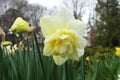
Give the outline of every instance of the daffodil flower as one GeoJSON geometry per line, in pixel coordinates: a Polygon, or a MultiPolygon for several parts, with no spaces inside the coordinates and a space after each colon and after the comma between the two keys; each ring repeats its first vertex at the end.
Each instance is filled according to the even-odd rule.
{"type": "Polygon", "coordinates": [[[12,42],[8,41],[2,41],[1,43],[1,47],[3,50],[5,55],[7,55],[11,53],[11,48],[12,42]]]}
{"type": "Polygon", "coordinates": [[[85,61],[89,62],[90,61],[90,57],[87,56],[85,59],[85,61]]]}
{"type": "Polygon", "coordinates": [[[20,50],[22,50],[23,52],[24,45],[23,41],[20,41],[18,46],[20,50]]]}
{"type": "Polygon", "coordinates": [[[116,56],[120,57],[120,48],[118,47],[114,48],[116,49],[116,56]]]}
{"type": "Polygon", "coordinates": [[[1,45],[4,46],[12,45],[12,42],[8,41],[3,41],[2,40],[1,45]]]}
{"type": "Polygon", "coordinates": [[[28,22],[24,20],[20,17],[18,17],[13,24],[10,30],[14,33],[19,33],[30,32],[34,30],[34,27],[30,27],[28,22]]]}
{"type": "Polygon", "coordinates": [[[61,65],[65,63],[68,59],[79,60],[79,59],[84,53],[84,49],[87,43],[86,39],[85,39],[82,37],[84,33],[85,27],[82,21],[78,20],[76,20],[71,12],[65,7],[63,7],[63,9],[62,7],[55,16],[45,16],[40,19],[41,30],[42,30],[43,35],[45,38],[44,45],[45,43],[44,49],[44,53],[42,53],[46,56],[50,56],[52,55],[54,60],[57,65],[61,65]]]}
{"type": "Polygon", "coordinates": [[[10,54],[15,55],[15,51],[19,48],[17,48],[17,44],[15,44],[12,46],[11,47],[12,43],[13,42],[7,41],[2,41],[1,46],[1,47],[3,50],[5,54],[5,55],[9,55],[10,54]]]}
{"type": "Polygon", "coordinates": [[[12,47],[11,52],[14,56],[17,50],[18,49],[17,44],[14,44],[12,47]]]}

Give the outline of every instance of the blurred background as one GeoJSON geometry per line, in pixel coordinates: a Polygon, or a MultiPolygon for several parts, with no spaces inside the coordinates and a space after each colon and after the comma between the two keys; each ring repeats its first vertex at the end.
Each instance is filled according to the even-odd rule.
{"type": "Polygon", "coordinates": [[[88,47],[95,47],[93,48],[100,47],[108,47],[112,48],[118,46],[120,46],[120,1],[118,0],[0,0],[0,27],[2,27],[6,34],[6,40],[12,41],[14,45],[16,43],[17,43],[21,40],[26,38],[24,34],[12,34],[9,30],[14,21],[17,17],[21,17],[27,21],[32,25],[36,27],[37,36],[39,40],[39,43],[42,44],[43,39],[40,28],[39,21],[40,18],[45,15],[51,15],[55,14],[56,10],[60,8],[63,4],[64,5],[70,9],[74,14],[74,16],[77,20],[78,18],[84,22],[86,27],[86,31],[84,36],[88,41],[88,47]]]}

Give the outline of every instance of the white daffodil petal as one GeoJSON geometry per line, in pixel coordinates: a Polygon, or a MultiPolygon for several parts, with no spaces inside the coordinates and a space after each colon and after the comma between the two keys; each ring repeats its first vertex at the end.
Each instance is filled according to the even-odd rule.
{"type": "Polygon", "coordinates": [[[55,16],[46,16],[41,18],[40,21],[41,29],[44,37],[46,37],[55,33],[56,33],[57,29],[62,30],[67,29],[67,26],[71,20],[74,20],[74,16],[73,15],[69,10],[64,7],[61,9],[60,10],[55,16]]]}
{"type": "Polygon", "coordinates": [[[60,10],[56,15],[61,21],[60,22],[65,25],[61,27],[68,29],[66,30],[71,30],[76,32],[80,35],[83,35],[84,34],[85,26],[83,22],[79,20],[76,20],[73,15],[72,12],[65,7],[64,7],[61,9],[60,10]]]}
{"type": "Polygon", "coordinates": [[[80,46],[79,48],[81,48],[81,49],[85,47],[87,44],[87,40],[81,37],[80,38],[79,42],[80,46]]]}
{"type": "Polygon", "coordinates": [[[76,33],[80,36],[84,34],[85,28],[85,26],[83,22],[79,20],[74,20],[76,19],[72,20],[68,23],[68,29],[75,31],[75,33],[76,33]]]}
{"type": "Polygon", "coordinates": [[[44,43],[45,43],[44,49],[44,53],[42,53],[46,56],[48,56],[52,55],[51,51],[52,53],[52,49],[54,45],[54,41],[50,41],[46,39],[44,43]]]}
{"type": "Polygon", "coordinates": [[[79,57],[83,56],[84,52],[84,49],[77,49],[77,51],[78,57],[79,57]]]}
{"type": "Polygon", "coordinates": [[[58,20],[55,16],[46,16],[40,19],[40,21],[41,29],[44,37],[50,36],[51,35],[55,33],[56,33],[57,30],[60,26],[61,25],[59,21],[58,22],[59,18],[58,20]]]}
{"type": "MultiPolygon", "coordinates": [[[[67,24],[69,21],[74,20],[74,17],[71,11],[65,7],[64,7],[60,8],[60,9],[56,15],[62,22],[62,23],[67,24]]],[[[64,25],[63,27],[65,27],[64,25]]],[[[66,25],[66,27],[67,27],[67,26],[66,25]]]]}
{"type": "Polygon", "coordinates": [[[68,58],[66,57],[62,58],[64,57],[58,56],[53,56],[54,61],[56,65],[61,65],[65,63],[68,58]]]}

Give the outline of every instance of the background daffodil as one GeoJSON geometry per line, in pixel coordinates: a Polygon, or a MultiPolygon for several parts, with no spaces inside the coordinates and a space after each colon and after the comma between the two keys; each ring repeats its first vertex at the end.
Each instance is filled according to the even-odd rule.
{"type": "Polygon", "coordinates": [[[9,55],[11,52],[11,48],[12,42],[8,41],[2,41],[1,43],[1,47],[5,54],[5,55],[9,55]]]}
{"type": "Polygon", "coordinates": [[[28,22],[24,20],[20,17],[16,18],[16,19],[13,24],[10,30],[14,33],[19,33],[30,32],[34,30],[34,27],[30,27],[28,22]]]}
{"type": "Polygon", "coordinates": [[[3,41],[2,40],[1,45],[4,46],[12,45],[12,42],[8,41],[3,41]]]}
{"type": "Polygon", "coordinates": [[[14,56],[17,50],[18,49],[17,44],[14,44],[12,47],[11,52],[14,56]]]}
{"type": "Polygon", "coordinates": [[[116,56],[120,57],[120,48],[118,47],[114,48],[116,49],[116,56]]]}
{"type": "Polygon", "coordinates": [[[79,59],[84,53],[84,47],[85,47],[87,43],[86,38],[85,40],[82,36],[84,33],[85,27],[82,21],[78,20],[76,20],[71,12],[65,7],[63,7],[63,9],[62,7],[55,16],[45,16],[40,19],[41,30],[42,30],[43,35],[45,38],[44,45],[45,43],[44,50],[44,55],[46,56],[50,56],[52,55],[56,64],[58,65],[62,65],[66,60],[71,59],[75,60],[79,60],[79,59]]]}

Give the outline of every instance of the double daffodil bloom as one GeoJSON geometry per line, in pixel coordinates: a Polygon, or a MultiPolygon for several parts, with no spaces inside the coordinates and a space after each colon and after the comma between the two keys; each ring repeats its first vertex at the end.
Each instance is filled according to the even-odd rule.
{"type": "Polygon", "coordinates": [[[76,20],[71,12],[65,7],[63,7],[63,9],[62,7],[55,16],[45,16],[40,19],[41,30],[42,30],[43,35],[45,38],[44,45],[45,43],[44,49],[44,53],[42,53],[46,56],[50,56],[52,55],[54,60],[57,65],[61,65],[65,63],[67,59],[79,60],[79,59],[84,53],[84,49],[87,43],[86,38],[85,40],[82,36],[84,33],[85,27],[82,21],[78,20],[76,20]]]}
{"type": "Polygon", "coordinates": [[[120,57],[120,48],[118,47],[116,47],[116,56],[120,57]]]}
{"type": "Polygon", "coordinates": [[[19,33],[30,32],[34,30],[34,27],[30,27],[28,22],[24,20],[20,17],[18,17],[13,24],[10,30],[14,33],[19,33]]]}

